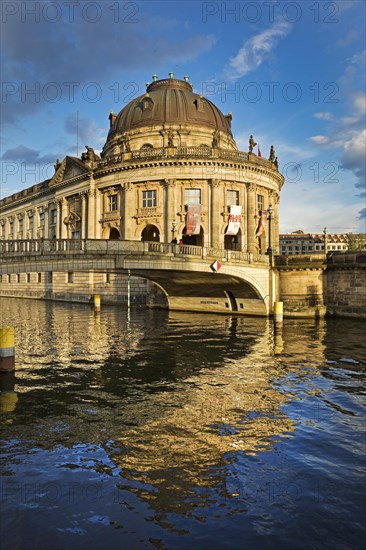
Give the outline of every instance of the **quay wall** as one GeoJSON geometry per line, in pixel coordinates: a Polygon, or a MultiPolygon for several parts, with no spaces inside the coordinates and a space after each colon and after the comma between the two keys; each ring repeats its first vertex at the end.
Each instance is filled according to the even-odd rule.
{"type": "Polygon", "coordinates": [[[366,319],[366,252],[357,253],[336,253],[325,255],[316,254],[310,255],[279,256],[275,258],[279,277],[279,296],[284,305],[284,316],[291,317],[311,317],[336,316],[366,319]]]}
{"type": "MultiPolygon", "coordinates": [[[[0,296],[42,299],[71,302],[93,303],[93,296],[97,294],[101,295],[102,304],[127,304],[128,294],[128,276],[111,273],[91,272],[56,272],[24,273],[0,276],[0,296]]],[[[131,304],[146,304],[146,298],[150,284],[147,280],[136,277],[130,277],[130,298],[131,304]]]]}
{"type": "Polygon", "coordinates": [[[336,255],[329,258],[326,273],[326,278],[325,299],[327,306],[327,314],[331,316],[353,317],[366,319],[366,252],[360,253],[336,255]]]}

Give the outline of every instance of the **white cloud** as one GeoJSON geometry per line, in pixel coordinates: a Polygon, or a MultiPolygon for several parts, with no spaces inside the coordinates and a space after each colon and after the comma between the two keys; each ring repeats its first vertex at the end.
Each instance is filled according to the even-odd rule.
{"type": "Polygon", "coordinates": [[[320,135],[316,135],[308,138],[311,141],[319,145],[323,145],[328,144],[332,141],[331,140],[328,136],[320,135]]]}
{"type": "Polygon", "coordinates": [[[360,115],[364,115],[366,111],[366,95],[362,92],[356,92],[354,95],[353,99],[353,103],[356,110],[360,115]]]}
{"type": "Polygon", "coordinates": [[[312,116],[317,119],[324,120],[328,121],[333,119],[334,118],[332,114],[333,113],[327,112],[317,112],[312,116]]]}
{"type": "Polygon", "coordinates": [[[243,45],[235,56],[229,58],[229,66],[227,69],[227,74],[228,78],[233,80],[244,76],[250,72],[256,69],[268,58],[280,39],[288,35],[292,29],[292,25],[284,21],[277,21],[271,28],[267,29],[245,41],[243,45]]]}

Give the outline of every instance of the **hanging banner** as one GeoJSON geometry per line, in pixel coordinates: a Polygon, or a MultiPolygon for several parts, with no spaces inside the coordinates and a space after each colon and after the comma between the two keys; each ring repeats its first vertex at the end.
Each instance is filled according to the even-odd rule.
{"type": "Polygon", "coordinates": [[[237,205],[231,205],[230,208],[229,221],[226,233],[226,235],[237,235],[239,231],[240,227],[241,217],[241,206],[237,205]]]}
{"type": "Polygon", "coordinates": [[[262,210],[261,215],[257,229],[255,235],[255,237],[259,237],[264,233],[266,232],[267,223],[268,211],[266,210],[262,210]]]}
{"type": "Polygon", "coordinates": [[[188,205],[186,217],[186,235],[200,235],[201,215],[201,205],[188,205]]]}

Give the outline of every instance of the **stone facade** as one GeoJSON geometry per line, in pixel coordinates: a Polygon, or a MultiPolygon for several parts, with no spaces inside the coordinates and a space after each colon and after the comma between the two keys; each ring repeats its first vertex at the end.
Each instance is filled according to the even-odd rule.
{"type": "Polygon", "coordinates": [[[314,255],[280,256],[276,258],[276,266],[279,276],[279,293],[284,309],[284,316],[291,317],[321,317],[325,315],[366,319],[366,255],[362,252],[357,253],[331,253],[327,255],[314,255]]]}
{"type": "MultiPolygon", "coordinates": [[[[212,247],[218,250],[236,250],[262,255],[270,245],[274,253],[278,252],[279,232],[278,216],[279,194],[284,181],[276,162],[259,157],[252,152],[239,152],[231,132],[232,113],[225,115],[209,100],[194,93],[187,79],[177,80],[172,77],[164,80],[155,79],[147,88],[146,93],[130,102],[119,114],[110,113],[110,128],[106,143],[100,156],[89,146],[80,158],[68,156],[55,163],[55,173],[52,178],[17,193],[0,201],[0,239],[114,239],[165,242],[180,238],[187,244],[212,247]],[[273,209],[270,243],[266,214],[270,205],[273,209]],[[230,224],[234,210],[236,226],[234,232],[230,224]],[[190,217],[195,212],[195,223],[193,228],[190,217]]],[[[54,274],[51,292],[47,282],[47,273],[40,273],[40,280],[28,282],[13,280],[1,282],[0,292],[7,295],[41,295],[55,298],[76,296],[85,298],[100,291],[106,299],[123,299],[126,283],[124,277],[116,275],[113,283],[105,283],[104,275],[74,274],[74,283],[65,283],[68,274],[54,274]]],[[[149,284],[136,280],[133,284],[135,295],[146,294],[149,284]]]]}

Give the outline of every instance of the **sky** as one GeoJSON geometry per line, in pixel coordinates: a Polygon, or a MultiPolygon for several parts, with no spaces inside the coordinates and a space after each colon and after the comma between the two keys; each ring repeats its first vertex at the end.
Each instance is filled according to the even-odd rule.
{"type": "Polygon", "coordinates": [[[301,229],[306,232],[321,233],[326,226],[329,233],[366,232],[365,150],[366,146],[365,113],[365,23],[366,2],[359,0],[316,1],[308,0],[286,1],[128,1],[108,0],[8,1],[1,2],[1,130],[0,145],[1,179],[0,198],[52,177],[56,160],[82,153],[86,144],[100,152],[107,137],[110,111],[117,113],[132,99],[143,94],[153,74],[165,79],[171,71],[179,80],[188,75],[194,91],[212,100],[224,114],[232,112],[232,132],[240,151],[247,151],[249,135],[253,135],[264,157],[268,157],[272,144],[279,161],[279,169],[285,178],[280,201],[280,232],[286,233],[301,229]]]}

